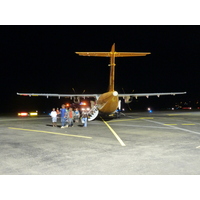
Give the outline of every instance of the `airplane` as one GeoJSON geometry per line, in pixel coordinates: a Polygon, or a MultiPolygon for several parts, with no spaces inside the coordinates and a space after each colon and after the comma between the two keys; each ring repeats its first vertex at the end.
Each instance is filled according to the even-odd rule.
{"type": "Polygon", "coordinates": [[[17,93],[17,95],[26,96],[38,96],[55,97],[59,97],[57,98],[64,97],[73,98],[74,102],[76,103],[80,102],[80,98],[91,98],[91,97],[95,98],[95,103],[96,103],[91,109],[89,112],[89,121],[93,120],[97,117],[99,113],[108,114],[114,113],[120,105],[119,106],[120,99],[119,101],[119,97],[123,98],[125,101],[125,103],[130,103],[135,96],[136,100],[139,97],[143,97],[156,96],[167,95],[186,94],[186,92],[181,92],[159,93],[137,93],[123,94],[119,94],[114,88],[115,66],[116,66],[115,62],[115,58],[118,57],[126,57],[145,56],[151,54],[150,52],[116,52],[115,49],[115,43],[114,43],[111,48],[111,52],[74,52],[77,54],[81,56],[89,56],[106,57],[110,57],[110,62],[109,67],[110,65],[109,87],[108,91],[102,94],[53,94],[31,93],[17,93]]]}

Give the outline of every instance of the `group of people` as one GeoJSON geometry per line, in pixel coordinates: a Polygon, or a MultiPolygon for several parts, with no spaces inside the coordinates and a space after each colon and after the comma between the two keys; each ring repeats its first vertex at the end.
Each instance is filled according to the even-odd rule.
{"type": "Polygon", "coordinates": [[[53,127],[56,127],[57,125],[57,118],[60,117],[61,121],[61,128],[69,127],[73,127],[74,122],[77,122],[77,124],[80,120],[81,119],[82,124],[83,122],[83,127],[87,127],[88,116],[88,112],[84,110],[81,114],[78,109],[77,107],[74,111],[72,108],[67,109],[63,103],[61,110],[60,108],[60,111],[57,107],[57,111],[54,107],[52,110],[50,114],[50,115],[52,118],[52,123],[53,127]]]}

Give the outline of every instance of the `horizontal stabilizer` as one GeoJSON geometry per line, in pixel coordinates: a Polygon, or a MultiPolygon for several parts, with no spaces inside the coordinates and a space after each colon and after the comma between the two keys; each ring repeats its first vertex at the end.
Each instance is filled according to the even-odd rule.
{"type": "Polygon", "coordinates": [[[151,54],[150,52],[74,52],[77,54],[81,56],[89,56],[104,57],[111,57],[112,54],[114,54],[114,57],[128,57],[141,56],[145,56],[151,54]]]}

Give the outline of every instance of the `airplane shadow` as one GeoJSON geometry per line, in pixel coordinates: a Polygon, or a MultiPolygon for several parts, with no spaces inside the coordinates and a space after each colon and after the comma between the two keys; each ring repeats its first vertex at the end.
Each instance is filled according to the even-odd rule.
{"type": "Polygon", "coordinates": [[[80,124],[76,126],[80,127],[83,127],[85,125],[80,124]]]}
{"type": "MultiPolygon", "coordinates": [[[[83,127],[83,124],[76,124],[72,125],[75,127],[75,126],[79,127],[83,127]]],[[[50,127],[54,127],[53,126],[52,124],[46,124],[46,126],[50,127]]],[[[61,128],[61,125],[57,125],[56,128],[61,128]]],[[[70,127],[69,126],[69,128],[70,128],[70,127]]]]}
{"type": "Polygon", "coordinates": [[[111,116],[105,115],[101,115],[99,116],[94,120],[102,121],[102,119],[105,121],[109,121],[120,118],[122,117],[111,116]]]}

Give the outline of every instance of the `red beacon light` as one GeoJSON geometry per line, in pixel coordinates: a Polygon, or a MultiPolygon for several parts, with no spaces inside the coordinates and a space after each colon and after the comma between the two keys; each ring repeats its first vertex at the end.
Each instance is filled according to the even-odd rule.
{"type": "Polygon", "coordinates": [[[18,116],[25,117],[23,116],[28,116],[28,113],[26,112],[22,112],[18,113],[18,116]]]}

